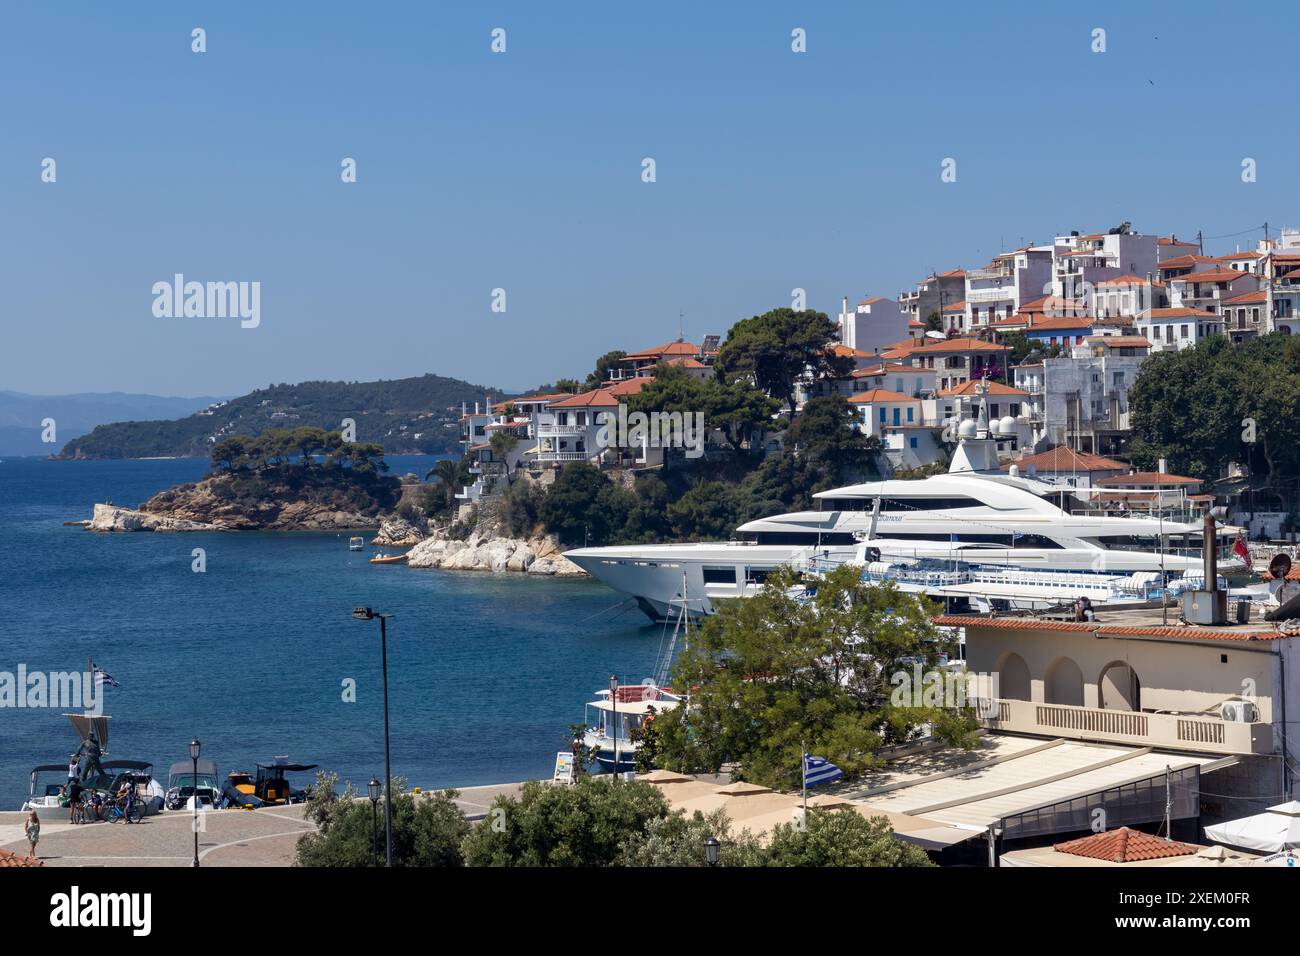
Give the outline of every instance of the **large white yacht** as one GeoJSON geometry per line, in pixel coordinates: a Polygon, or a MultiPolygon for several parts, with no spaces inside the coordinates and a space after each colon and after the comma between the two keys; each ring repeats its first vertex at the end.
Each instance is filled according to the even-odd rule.
{"type": "MultiPolygon", "coordinates": [[[[1186,572],[1199,573],[1203,563],[1201,524],[1169,521],[1153,516],[1121,516],[1087,512],[1069,489],[997,467],[996,439],[989,436],[982,414],[980,422],[962,422],[962,436],[948,474],[919,479],[867,482],[815,494],[820,510],[784,514],[748,522],[736,529],[743,540],[728,542],[583,548],[567,552],[566,557],[612,588],[630,595],[651,618],[661,621],[680,613],[685,593],[692,614],[711,614],[714,600],[750,596],[759,590],[769,572],[781,565],[833,564],[844,561],[880,562],[945,561],[963,567],[1033,569],[1049,572],[1094,573],[1112,576],[1154,571],[1176,579],[1186,572]]],[[[1237,528],[1219,527],[1215,543],[1220,570],[1229,571],[1245,566],[1231,551],[1237,528]]]]}

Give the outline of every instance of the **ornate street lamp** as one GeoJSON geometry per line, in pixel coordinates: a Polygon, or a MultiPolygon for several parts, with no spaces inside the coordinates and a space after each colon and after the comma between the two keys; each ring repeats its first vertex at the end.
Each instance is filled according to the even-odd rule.
{"type": "Polygon", "coordinates": [[[200,867],[198,846],[199,840],[198,805],[199,801],[198,790],[198,777],[197,764],[201,751],[201,742],[196,738],[191,741],[189,749],[192,760],[193,777],[192,782],[192,804],[193,810],[192,825],[194,844],[192,867],[200,867]]]}

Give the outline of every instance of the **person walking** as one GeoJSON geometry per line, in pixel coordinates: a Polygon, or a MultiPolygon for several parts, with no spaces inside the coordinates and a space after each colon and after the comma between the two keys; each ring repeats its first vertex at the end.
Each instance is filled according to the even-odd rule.
{"type": "Polygon", "coordinates": [[[40,822],[39,817],[36,811],[32,810],[26,823],[25,828],[26,835],[30,845],[28,859],[37,859],[36,850],[39,839],[40,831],[40,822]]]}

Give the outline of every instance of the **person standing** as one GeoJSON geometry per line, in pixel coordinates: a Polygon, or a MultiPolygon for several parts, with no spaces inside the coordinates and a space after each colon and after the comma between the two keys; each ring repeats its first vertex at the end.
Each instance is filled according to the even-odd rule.
{"type": "Polygon", "coordinates": [[[26,835],[30,845],[28,859],[37,859],[36,850],[40,832],[40,822],[39,817],[36,811],[32,810],[26,823],[25,828],[26,835]]]}
{"type": "Polygon", "coordinates": [[[71,754],[69,758],[69,762],[67,771],[68,783],[79,779],[79,763],[77,754],[71,754]]]}

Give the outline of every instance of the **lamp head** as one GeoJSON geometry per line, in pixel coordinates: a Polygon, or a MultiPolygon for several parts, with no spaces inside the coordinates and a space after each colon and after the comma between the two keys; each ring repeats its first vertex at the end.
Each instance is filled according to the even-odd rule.
{"type": "Polygon", "coordinates": [[[191,757],[193,760],[197,760],[201,752],[201,742],[197,739],[193,739],[190,744],[189,748],[191,757]]]}

